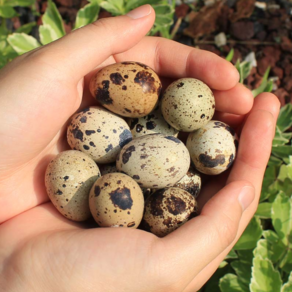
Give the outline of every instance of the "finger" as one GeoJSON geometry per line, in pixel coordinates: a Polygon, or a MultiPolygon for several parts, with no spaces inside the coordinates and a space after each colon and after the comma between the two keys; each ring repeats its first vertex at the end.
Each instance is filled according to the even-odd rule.
{"type": "Polygon", "coordinates": [[[43,62],[50,62],[51,65],[59,68],[62,73],[70,75],[73,79],[78,80],[84,76],[109,57],[114,54],[120,53],[132,47],[144,37],[151,28],[155,19],[155,13],[153,9],[150,5],[143,5],[123,16],[111,18],[102,18],[93,23],[74,31],[62,38],[44,47],[33,54],[34,58],[40,57],[43,62]]]}
{"type": "Polygon", "coordinates": [[[32,238],[41,233],[52,231],[69,230],[77,229],[82,227],[82,224],[68,220],[59,213],[51,203],[46,203],[23,213],[3,223],[0,227],[0,239],[1,237],[0,249],[5,247],[7,253],[12,252],[19,247],[25,242],[32,238]]]}
{"type": "Polygon", "coordinates": [[[235,130],[242,124],[245,118],[245,115],[238,115],[227,113],[222,112],[218,112],[216,111],[213,117],[213,120],[218,120],[223,122],[229,125],[230,126],[235,130]]]}
{"type": "Polygon", "coordinates": [[[214,90],[213,92],[215,96],[216,102],[216,110],[219,111],[238,115],[242,115],[248,113],[252,108],[254,100],[254,98],[250,90],[247,88],[242,84],[238,83],[236,86],[229,90],[223,91],[214,90]]]}
{"type": "Polygon", "coordinates": [[[257,196],[259,196],[263,177],[270,154],[273,137],[274,137],[276,120],[279,112],[279,101],[273,94],[263,94],[256,99],[254,108],[247,118],[242,130],[240,137],[238,153],[228,180],[228,182],[239,180],[244,180],[253,184],[256,189],[257,196]]]}
{"type": "Polygon", "coordinates": [[[186,287],[190,283],[195,276],[215,258],[231,244],[236,236],[238,227],[243,211],[254,199],[254,188],[249,184],[243,181],[240,181],[229,184],[216,194],[204,207],[200,215],[196,218],[192,219],[178,229],[162,239],[164,246],[164,256],[170,261],[175,264],[171,272],[184,282],[186,287]]]}
{"type": "Polygon", "coordinates": [[[227,90],[233,88],[238,82],[239,78],[239,74],[236,68],[231,63],[216,55],[210,52],[192,48],[164,38],[146,37],[131,49],[115,56],[115,59],[119,62],[125,60],[132,60],[139,61],[148,65],[156,71],[158,75],[173,78],[191,77],[199,79],[203,81],[213,89],[222,90],[227,90]]]}
{"type": "Polygon", "coordinates": [[[275,123],[278,116],[280,106],[278,100],[274,95],[267,93],[263,93],[256,98],[253,109],[246,122],[243,128],[239,146],[238,158],[236,158],[234,167],[231,172],[228,182],[234,182],[235,180],[242,179],[248,180],[256,187],[256,198],[251,205],[247,208],[242,217],[239,226],[237,234],[232,243],[194,278],[185,291],[195,291],[203,285],[218,267],[221,262],[230,251],[245,229],[256,210],[258,201],[260,195],[262,180],[266,167],[267,162],[269,158],[275,123]]]}

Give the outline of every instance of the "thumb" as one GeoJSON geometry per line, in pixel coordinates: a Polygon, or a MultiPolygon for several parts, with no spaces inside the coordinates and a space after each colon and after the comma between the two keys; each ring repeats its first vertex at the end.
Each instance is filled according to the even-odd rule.
{"type": "Polygon", "coordinates": [[[126,15],[110,18],[102,18],[88,25],[74,31],[62,38],[44,47],[40,50],[35,52],[35,57],[39,54],[53,66],[61,69],[62,72],[70,74],[74,71],[73,78],[78,81],[110,56],[114,54],[120,53],[132,47],[142,39],[152,27],[155,19],[155,13],[153,9],[150,5],[143,5],[131,11],[126,15]]]}

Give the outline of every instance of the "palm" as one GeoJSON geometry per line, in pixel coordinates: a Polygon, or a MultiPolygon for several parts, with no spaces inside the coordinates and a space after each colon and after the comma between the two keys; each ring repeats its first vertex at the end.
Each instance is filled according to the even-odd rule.
{"type": "MultiPolygon", "coordinates": [[[[191,220],[179,229],[163,239],[141,230],[90,228],[92,224],[79,224],[69,221],[61,216],[48,201],[44,185],[44,172],[49,161],[58,153],[68,148],[65,135],[66,124],[71,115],[78,109],[94,103],[87,89],[88,81],[92,73],[87,74],[83,87],[83,76],[94,69],[96,64],[104,65],[125,60],[133,60],[148,64],[161,76],[168,78],[192,77],[202,79],[214,90],[216,101],[216,118],[224,121],[239,129],[243,123],[243,117],[251,109],[253,101],[249,91],[237,83],[237,74],[233,67],[225,61],[205,52],[191,49],[169,41],[152,38],[145,38],[138,42],[148,27],[141,29],[141,37],[132,33],[129,43],[116,41],[122,46],[116,50],[111,48],[111,54],[105,51],[99,58],[94,50],[90,53],[95,62],[89,62],[86,56],[81,57],[82,64],[76,70],[69,60],[79,58],[80,50],[76,49],[67,59],[61,58],[67,54],[61,49],[66,46],[66,37],[63,45],[55,43],[60,60],[49,49],[39,50],[27,58],[23,56],[0,73],[0,82],[5,80],[0,86],[0,96],[5,96],[0,102],[1,115],[6,122],[0,128],[1,149],[0,154],[0,206],[3,207],[0,214],[1,234],[0,257],[4,259],[11,257],[6,271],[7,277],[12,277],[20,271],[24,282],[30,282],[31,277],[44,277],[51,286],[51,291],[58,291],[56,287],[68,284],[68,279],[81,279],[76,283],[89,283],[84,291],[94,290],[93,285],[103,280],[115,287],[114,275],[123,275],[125,291],[131,291],[131,287],[145,287],[146,291],[151,291],[147,279],[155,278],[153,285],[161,280],[157,278],[162,272],[165,285],[175,283],[182,290],[195,279],[197,286],[204,282],[212,273],[226,252],[223,248],[224,244],[216,249],[210,246],[213,240],[206,242],[205,233],[208,228],[207,216],[203,215],[191,220]],[[208,254],[195,254],[194,245],[199,250],[210,247],[208,254]],[[207,225],[206,230],[200,232],[202,222],[207,225]],[[43,263],[46,263],[47,273],[43,273],[43,263]],[[28,63],[34,63],[33,67],[27,67],[28,63]],[[18,66],[18,70],[12,70],[13,66],[18,66]],[[19,87],[25,95],[19,94],[19,87]],[[131,281],[127,282],[130,274],[131,281]],[[176,248],[182,245],[183,249],[176,248]]],[[[238,158],[229,177],[222,175],[210,181],[202,191],[200,204],[202,205],[228,182],[245,181],[254,184],[259,195],[262,176],[270,150],[272,122],[268,126],[263,123],[270,120],[263,114],[254,115],[244,124],[238,158]],[[247,151],[255,136],[259,139],[254,145],[254,151],[247,151]]],[[[277,104],[272,96],[262,96],[256,100],[253,110],[270,111],[277,115],[277,104]]],[[[242,232],[256,207],[256,203],[244,215],[244,220],[240,223],[238,234],[242,232]]],[[[218,230],[214,233],[221,235],[222,226],[209,227],[210,230],[218,230]]],[[[80,287],[74,286],[75,281],[66,291],[81,291],[80,287]]],[[[230,249],[235,238],[227,239],[227,250],[230,249]]],[[[219,212],[211,212],[210,218],[216,222],[215,215],[219,212]]],[[[236,235],[238,225],[234,225],[232,229],[236,235]]],[[[237,210],[236,217],[239,223],[238,213],[242,212],[237,210]]],[[[117,35],[121,40],[124,36],[117,35]]]]}

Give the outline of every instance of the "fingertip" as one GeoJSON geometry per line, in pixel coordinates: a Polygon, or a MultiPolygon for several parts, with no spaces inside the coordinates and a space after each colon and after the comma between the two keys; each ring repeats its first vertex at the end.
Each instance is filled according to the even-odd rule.
{"type": "Polygon", "coordinates": [[[277,120],[281,106],[281,104],[279,100],[276,95],[273,94],[268,92],[266,92],[259,94],[255,99],[255,107],[259,109],[267,110],[268,111],[274,116],[275,120],[277,120]]]}

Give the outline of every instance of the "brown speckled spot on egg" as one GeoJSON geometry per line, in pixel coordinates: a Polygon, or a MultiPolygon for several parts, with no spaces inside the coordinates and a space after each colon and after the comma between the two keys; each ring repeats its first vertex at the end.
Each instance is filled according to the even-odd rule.
{"type": "Polygon", "coordinates": [[[228,169],[232,164],[234,160],[234,156],[232,153],[229,158],[229,162],[227,166],[228,169]]]}
{"type": "Polygon", "coordinates": [[[155,192],[155,197],[151,197],[150,208],[150,213],[155,216],[162,216],[163,214],[162,203],[164,196],[165,189],[162,189],[155,192]]]}
{"type": "Polygon", "coordinates": [[[131,222],[127,224],[127,227],[131,227],[135,226],[135,222],[131,222]]]}
{"type": "Polygon", "coordinates": [[[144,93],[155,93],[156,89],[155,82],[155,78],[152,77],[152,74],[146,71],[139,71],[136,75],[133,81],[141,86],[144,93]]]}
{"type": "Polygon", "coordinates": [[[186,203],[180,198],[176,197],[172,195],[171,194],[171,198],[167,198],[167,208],[170,214],[176,215],[184,213],[186,208],[186,203]]]}
{"type": "Polygon", "coordinates": [[[131,193],[129,189],[125,187],[123,188],[118,188],[115,190],[109,193],[111,200],[115,207],[117,207],[123,210],[130,209],[131,209],[132,205],[133,205],[133,201],[131,197],[131,193]]]}
{"type": "Polygon", "coordinates": [[[102,88],[99,87],[97,88],[95,96],[98,101],[102,104],[112,104],[113,102],[114,101],[110,98],[109,91],[109,83],[111,83],[107,80],[103,80],[102,83],[102,88]]]}
{"type": "Polygon", "coordinates": [[[122,160],[125,165],[129,160],[132,154],[132,152],[136,151],[135,150],[135,146],[133,145],[131,146],[127,149],[126,150],[122,155],[122,160]]]}
{"type": "MultiPolygon", "coordinates": [[[[122,85],[122,90],[127,90],[127,86],[125,84],[123,87],[122,85]]],[[[125,110],[126,110],[126,109],[125,108],[125,110]]],[[[131,114],[131,111],[130,112],[131,114]]]]}
{"type": "Polygon", "coordinates": [[[138,179],[136,180],[140,179],[139,175],[133,175],[133,179],[138,179]]]}
{"type": "Polygon", "coordinates": [[[178,144],[182,143],[180,140],[172,136],[167,136],[164,138],[174,142],[178,144]]]}
{"type": "Polygon", "coordinates": [[[163,224],[169,228],[170,226],[171,228],[172,223],[172,219],[173,218],[169,217],[165,219],[164,218],[163,224]]]}
{"type": "Polygon", "coordinates": [[[125,129],[119,136],[119,144],[120,148],[122,148],[128,143],[132,140],[132,136],[131,132],[127,129],[125,129]]]}
{"type": "Polygon", "coordinates": [[[109,151],[113,149],[113,146],[114,145],[110,144],[106,147],[108,148],[105,148],[106,153],[110,152],[109,151]]]}
{"type": "Polygon", "coordinates": [[[101,191],[101,190],[99,186],[95,186],[94,191],[95,197],[99,196],[101,191]]]}
{"type": "Polygon", "coordinates": [[[155,122],[152,121],[148,121],[146,124],[146,128],[149,130],[151,130],[155,128],[156,126],[155,122]]]}
{"type": "Polygon", "coordinates": [[[82,123],[86,123],[87,119],[87,118],[88,117],[84,116],[80,118],[80,122],[82,123]]]}
{"type": "Polygon", "coordinates": [[[85,133],[88,137],[89,136],[92,134],[96,133],[96,131],[94,130],[86,130],[85,133]]]}
{"type": "Polygon", "coordinates": [[[80,140],[82,143],[83,141],[83,132],[77,127],[71,130],[72,135],[73,133],[74,138],[80,140]]]}
{"type": "Polygon", "coordinates": [[[110,74],[110,80],[116,85],[120,85],[125,81],[122,76],[121,74],[116,72],[117,73],[114,73],[110,74]]]}
{"type": "Polygon", "coordinates": [[[183,82],[179,82],[181,83],[177,84],[177,88],[183,87],[184,83],[183,82]]]}
{"type": "Polygon", "coordinates": [[[213,158],[211,156],[204,154],[200,154],[199,157],[199,161],[206,167],[213,168],[219,165],[223,165],[225,162],[225,156],[221,154],[215,156],[217,157],[213,158]]]}

